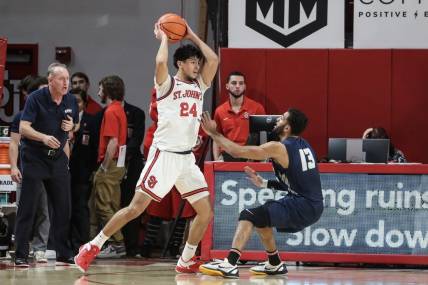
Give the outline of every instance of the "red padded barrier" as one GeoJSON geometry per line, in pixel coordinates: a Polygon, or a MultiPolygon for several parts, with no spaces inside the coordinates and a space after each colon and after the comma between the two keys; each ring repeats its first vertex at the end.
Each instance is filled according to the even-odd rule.
{"type": "Polygon", "coordinates": [[[6,57],[7,41],[8,40],[4,38],[0,38],[0,65],[4,66],[5,65],[6,57]]]}
{"type": "Polygon", "coordinates": [[[415,161],[428,163],[428,122],[427,118],[428,98],[428,50],[394,50],[392,60],[392,105],[391,136],[395,145],[404,152],[409,161],[415,161]]]}
{"type": "Polygon", "coordinates": [[[329,83],[328,106],[328,137],[361,137],[365,129],[372,126],[382,126],[390,131],[391,100],[390,102],[391,84],[391,50],[330,50],[329,63],[329,83]]]}
{"type": "Polygon", "coordinates": [[[266,78],[266,52],[262,49],[220,49],[220,59],[221,63],[220,68],[220,85],[219,89],[221,93],[220,98],[217,98],[217,106],[227,100],[227,93],[225,87],[227,76],[232,71],[240,71],[245,74],[247,86],[246,95],[265,106],[265,102],[266,94],[265,90],[266,78]]]}
{"type": "Polygon", "coordinates": [[[233,70],[243,71],[247,77],[248,95],[265,105],[267,113],[279,113],[291,106],[305,110],[311,122],[304,135],[316,150],[319,158],[327,154],[327,142],[329,137],[360,137],[365,129],[372,126],[382,126],[386,128],[398,148],[402,149],[410,161],[428,163],[428,152],[426,147],[428,143],[428,124],[425,116],[428,103],[428,50],[329,50],[261,49],[222,49],[220,70],[221,102],[225,101],[226,95],[224,86],[227,74],[233,70]]]}
{"type": "Polygon", "coordinates": [[[266,62],[267,81],[266,88],[266,108],[268,113],[281,114],[290,107],[294,107],[300,109],[307,115],[310,120],[307,130],[303,133],[303,137],[309,140],[319,157],[324,154],[327,147],[327,86],[328,64],[328,50],[289,50],[285,52],[282,50],[268,50],[266,62]]]}

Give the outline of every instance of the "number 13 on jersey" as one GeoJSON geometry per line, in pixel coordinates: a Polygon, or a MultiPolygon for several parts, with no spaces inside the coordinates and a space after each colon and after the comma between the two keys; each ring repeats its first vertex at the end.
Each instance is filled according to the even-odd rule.
{"type": "Polygon", "coordinates": [[[307,171],[308,169],[312,169],[316,167],[316,164],[312,153],[310,149],[309,148],[305,148],[303,149],[299,149],[300,156],[301,160],[302,168],[303,171],[307,171]]]}

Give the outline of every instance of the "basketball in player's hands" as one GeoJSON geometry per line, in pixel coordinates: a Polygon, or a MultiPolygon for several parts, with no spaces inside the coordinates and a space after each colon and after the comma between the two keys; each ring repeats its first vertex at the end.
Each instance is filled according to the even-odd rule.
{"type": "Polygon", "coordinates": [[[158,21],[160,28],[164,31],[168,38],[170,43],[175,43],[183,39],[187,32],[187,26],[185,21],[183,18],[176,14],[171,13],[167,13],[160,17],[158,21]]]}

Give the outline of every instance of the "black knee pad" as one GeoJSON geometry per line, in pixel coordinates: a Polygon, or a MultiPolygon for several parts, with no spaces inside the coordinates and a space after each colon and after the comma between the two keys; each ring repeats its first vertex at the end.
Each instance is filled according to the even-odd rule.
{"type": "Polygon", "coordinates": [[[243,220],[251,222],[254,226],[259,228],[270,227],[270,219],[269,214],[266,208],[262,206],[260,206],[255,208],[249,209],[245,209],[241,212],[239,217],[239,221],[243,220]]]}

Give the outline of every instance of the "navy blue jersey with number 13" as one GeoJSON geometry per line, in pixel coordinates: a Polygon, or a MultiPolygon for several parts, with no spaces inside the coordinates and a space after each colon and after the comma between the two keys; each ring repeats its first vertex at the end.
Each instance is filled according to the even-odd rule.
{"type": "Polygon", "coordinates": [[[282,142],[287,150],[289,158],[289,167],[286,169],[274,161],[272,162],[275,174],[285,190],[304,197],[313,201],[322,201],[323,199],[321,187],[320,177],[316,160],[316,156],[314,151],[307,141],[300,137],[290,137],[282,142]]]}

